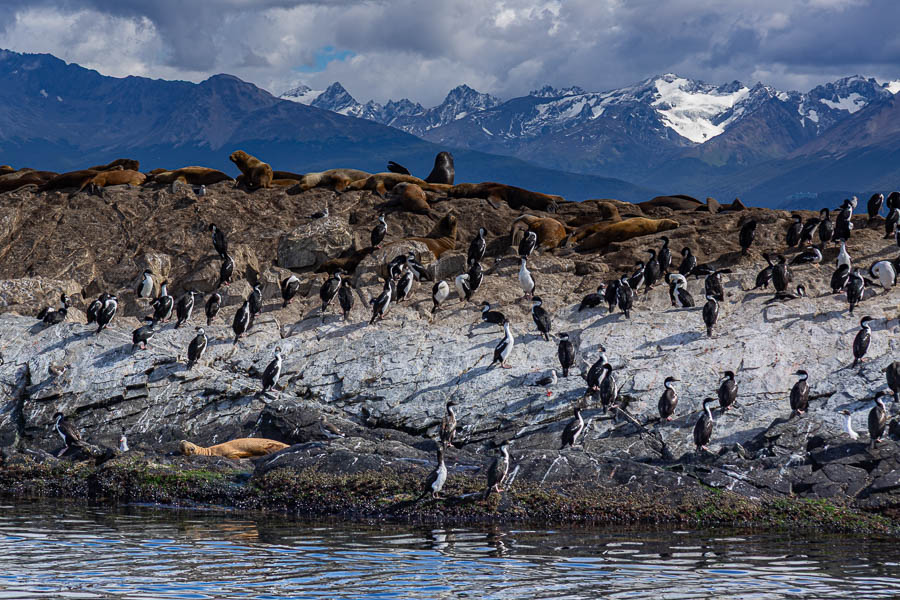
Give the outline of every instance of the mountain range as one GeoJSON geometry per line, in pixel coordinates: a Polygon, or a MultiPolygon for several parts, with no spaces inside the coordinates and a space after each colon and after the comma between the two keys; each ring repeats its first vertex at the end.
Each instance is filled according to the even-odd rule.
{"type": "Polygon", "coordinates": [[[718,86],[665,73],[623,88],[593,93],[577,87],[558,89],[547,86],[520,97],[504,101],[462,85],[452,90],[441,104],[429,109],[405,99],[381,105],[371,101],[361,105],[338,82],[320,92],[303,85],[283,93],[280,98],[377,122],[402,130],[438,144],[511,156],[550,168],[624,179],[646,187],[699,196],[742,197],[745,201],[769,206],[801,202],[818,194],[835,195],[892,189],[898,176],[893,148],[899,140],[891,126],[896,91],[900,90],[900,81],[882,82],[856,75],[815,87],[808,92],[782,91],[760,83],[750,86],[735,81],[718,86]]]}

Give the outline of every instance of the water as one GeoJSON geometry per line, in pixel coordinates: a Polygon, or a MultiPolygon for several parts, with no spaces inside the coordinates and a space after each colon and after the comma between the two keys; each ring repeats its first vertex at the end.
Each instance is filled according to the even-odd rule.
{"type": "Polygon", "coordinates": [[[586,598],[726,598],[737,599],[797,598],[900,598],[900,548],[892,540],[862,537],[767,534],[729,531],[547,530],[400,527],[392,524],[364,525],[343,523],[313,524],[276,519],[252,519],[225,514],[135,507],[120,509],[77,507],[72,503],[39,503],[2,507],[0,519],[0,598],[375,598],[586,598]]]}

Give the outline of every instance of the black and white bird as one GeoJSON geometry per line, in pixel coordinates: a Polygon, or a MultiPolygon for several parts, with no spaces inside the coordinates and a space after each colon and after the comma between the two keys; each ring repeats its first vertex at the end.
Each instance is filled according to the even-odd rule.
{"type": "Polygon", "coordinates": [[[840,240],[845,242],[849,240],[853,228],[852,217],[853,206],[851,200],[845,200],[841,207],[835,222],[833,238],[834,241],[840,240]]]}
{"type": "Polygon", "coordinates": [[[893,394],[895,403],[900,403],[900,361],[894,361],[885,369],[886,381],[893,394]]]}
{"type": "Polygon", "coordinates": [[[376,320],[383,320],[389,308],[394,291],[395,284],[393,279],[388,278],[385,282],[382,292],[379,296],[370,300],[373,309],[372,316],[368,324],[373,325],[376,320]]]}
{"type": "Polygon", "coordinates": [[[627,276],[623,276],[619,281],[619,285],[617,291],[617,304],[619,308],[625,315],[626,319],[630,319],[630,312],[633,306],[634,300],[634,291],[630,285],[627,276]]]}
{"type": "Polygon", "coordinates": [[[120,437],[118,441],[118,452],[128,452],[129,450],[128,442],[125,430],[123,429],[121,433],[120,437]]]}
{"type": "Polygon", "coordinates": [[[776,292],[773,298],[766,300],[764,304],[769,304],[777,302],[784,302],[797,299],[802,298],[807,296],[806,289],[802,283],[796,286],[796,292],[786,290],[784,291],[776,292]]]}
{"type": "Polygon", "coordinates": [[[342,310],[344,322],[348,321],[354,304],[354,295],[348,278],[342,278],[338,293],[338,300],[342,310]]]}
{"type": "Polygon", "coordinates": [[[793,279],[793,274],[789,267],[786,263],[786,259],[784,255],[778,255],[777,260],[772,272],[772,281],[775,288],[776,292],[782,292],[787,290],[788,286],[793,279]]]}
{"type": "Polygon", "coordinates": [[[261,313],[263,305],[262,298],[262,291],[261,286],[258,282],[253,288],[248,298],[248,306],[250,314],[250,324],[248,327],[252,325],[256,315],[261,313]]]}
{"type": "Polygon", "coordinates": [[[566,332],[559,335],[560,339],[558,346],[558,356],[562,369],[562,375],[564,378],[568,377],[569,370],[575,363],[575,351],[573,343],[569,340],[569,336],[566,332]]]}
{"type": "Polygon", "coordinates": [[[557,385],[558,381],[557,373],[555,369],[550,369],[549,373],[543,377],[537,378],[533,384],[537,386],[549,387],[557,385]]]}
{"type": "Polygon", "coordinates": [[[808,373],[804,370],[799,370],[794,373],[800,378],[792,388],[790,394],[790,406],[792,410],[791,416],[802,415],[808,409],[809,401],[808,373]]]}
{"type": "Polygon", "coordinates": [[[276,347],[274,351],[274,358],[267,366],[262,376],[262,393],[264,394],[277,386],[282,370],[282,355],[280,347],[276,347]]]}
{"type": "Polygon", "coordinates": [[[89,304],[86,310],[86,316],[87,324],[96,323],[98,316],[110,294],[104,293],[99,294],[101,295],[89,304]]]}
{"type": "Polygon", "coordinates": [[[721,269],[707,275],[704,281],[705,296],[713,296],[716,300],[720,302],[724,301],[724,291],[721,279],[721,274],[728,274],[732,273],[731,269],[721,269]]]}
{"type": "Polygon", "coordinates": [[[308,216],[308,218],[314,220],[328,218],[329,216],[329,209],[327,205],[320,210],[313,213],[308,216]]]}
{"type": "Polygon", "coordinates": [[[790,262],[790,265],[817,264],[821,262],[823,258],[823,255],[820,249],[814,246],[810,246],[801,253],[797,254],[790,262]]]}
{"type": "Polygon", "coordinates": [[[440,305],[450,296],[450,287],[446,280],[441,280],[432,285],[432,294],[433,306],[431,311],[432,319],[434,315],[440,307],[440,305]]]}
{"type": "Polygon", "coordinates": [[[511,366],[506,364],[508,358],[512,351],[514,344],[514,339],[510,327],[509,321],[508,320],[504,322],[504,336],[497,345],[494,350],[492,363],[488,366],[491,367],[498,364],[503,368],[511,368],[511,366]]]}
{"type": "Polygon", "coordinates": [[[432,278],[428,271],[419,261],[416,257],[414,252],[410,251],[407,255],[405,261],[406,267],[412,271],[416,281],[431,281],[432,278]]]}
{"type": "Polygon", "coordinates": [[[900,222],[900,208],[895,208],[889,211],[887,218],[885,220],[885,234],[883,239],[890,239],[893,235],[895,230],[900,222]]]}
{"type": "Polygon", "coordinates": [[[572,420],[568,422],[563,431],[562,436],[560,450],[574,446],[585,429],[585,424],[581,415],[580,407],[576,404],[573,411],[574,415],[572,420]]]}
{"type": "Polygon", "coordinates": [[[771,257],[768,253],[764,253],[763,256],[767,263],[767,266],[758,273],[755,282],[755,287],[752,289],[767,288],[772,279],[773,274],[774,264],[771,259],[771,257]]]}
{"type": "Polygon", "coordinates": [[[176,313],[177,319],[175,327],[176,329],[191,318],[195,303],[194,297],[200,293],[195,290],[189,290],[180,297],[176,305],[176,313]]]}
{"type": "Polygon", "coordinates": [[[827,207],[820,210],[820,222],[818,226],[818,235],[821,244],[826,244],[832,240],[834,231],[834,226],[830,218],[830,211],[827,207]]]}
{"type": "Polygon", "coordinates": [[[96,333],[100,333],[111,322],[117,311],[117,297],[112,295],[107,294],[101,308],[97,314],[96,319],[98,326],[96,333]]]}
{"type": "Polygon", "coordinates": [[[530,299],[535,291],[536,284],[534,279],[527,267],[526,262],[527,262],[525,257],[520,257],[520,268],[518,274],[519,283],[526,299],[530,299]]]}
{"type": "Polygon", "coordinates": [[[799,245],[802,247],[807,244],[812,242],[813,236],[817,229],[820,223],[820,219],[816,218],[809,218],[803,225],[800,235],[799,245]]]}
{"type": "Polygon", "coordinates": [[[655,249],[646,250],[650,255],[644,267],[644,284],[647,292],[659,281],[662,274],[655,249]]]}
{"type": "Polygon", "coordinates": [[[608,313],[613,313],[618,303],[618,292],[620,285],[619,280],[612,280],[607,282],[603,293],[604,299],[608,306],[608,313]]]}
{"type": "Polygon", "coordinates": [[[222,263],[220,267],[219,278],[216,285],[216,288],[229,285],[233,275],[235,264],[233,258],[229,255],[225,254],[222,263]]]}
{"type": "Polygon", "coordinates": [[[193,188],[193,190],[196,196],[201,197],[205,197],[207,194],[207,189],[206,185],[202,184],[200,186],[193,188]]]}
{"type": "Polygon", "coordinates": [[[399,303],[407,299],[411,294],[415,280],[414,271],[408,267],[404,267],[402,274],[398,280],[395,288],[396,292],[396,296],[395,301],[399,303]]]}
{"type": "Polygon", "coordinates": [[[853,344],[853,352],[854,360],[851,366],[856,367],[866,354],[870,344],[871,338],[871,328],[868,322],[875,320],[869,316],[864,316],[860,322],[860,329],[855,338],[853,344]]]}
{"type": "Polygon", "coordinates": [[[848,434],[850,438],[854,441],[858,440],[859,436],[857,432],[853,429],[852,420],[852,413],[848,410],[843,410],[839,413],[844,416],[844,431],[848,434]]]}
{"type": "Polygon", "coordinates": [[[836,294],[844,289],[849,280],[850,268],[847,264],[842,264],[836,269],[831,278],[830,285],[834,294],[836,294]]]}
{"type": "Polygon", "coordinates": [[[502,493],[503,489],[502,487],[505,483],[509,472],[510,463],[509,448],[509,441],[504,441],[500,447],[500,455],[494,459],[487,472],[487,487],[484,494],[486,500],[492,492],[502,493]]]}
{"type": "Polygon", "coordinates": [[[469,277],[468,273],[462,273],[455,278],[454,282],[458,297],[461,303],[469,300],[471,296],[471,289],[469,285],[469,277]]]}
{"type": "Polygon", "coordinates": [[[661,420],[671,421],[678,403],[678,396],[673,384],[679,380],[672,376],[665,378],[664,385],[665,388],[658,401],[658,409],[661,420]]]}
{"type": "Polygon", "coordinates": [[[250,315],[249,300],[245,300],[240,308],[236,312],[233,319],[232,328],[235,334],[235,337],[233,343],[236,344],[242,334],[246,332],[249,326],[251,317],[250,315]]]}
{"type": "Polygon", "coordinates": [[[852,268],[852,263],[851,258],[846,248],[846,242],[842,240],[840,243],[840,249],[836,261],[836,266],[839,267],[842,265],[846,265],[848,268],[852,268]]]}
{"type": "Polygon", "coordinates": [[[386,220],[384,214],[380,214],[378,218],[378,222],[371,232],[370,240],[373,248],[381,248],[381,245],[386,236],[387,230],[386,220]]]}
{"type": "Polygon", "coordinates": [[[533,231],[527,231],[520,242],[518,248],[519,257],[526,258],[532,254],[537,245],[537,234],[533,231]]]}
{"type": "Polygon", "coordinates": [[[787,230],[786,237],[786,242],[789,247],[794,247],[798,245],[800,241],[800,237],[802,230],[802,217],[796,214],[792,214],[791,217],[793,221],[787,230]]]}
{"type": "Polygon", "coordinates": [[[222,303],[222,296],[217,292],[213,292],[208,299],[205,306],[205,312],[207,319],[207,326],[210,326],[213,320],[217,315],[222,303]]]}
{"type": "Polygon", "coordinates": [[[633,271],[632,275],[627,278],[628,283],[633,292],[637,292],[645,280],[645,263],[642,261],[638,261],[635,266],[635,270],[633,271]]]}
{"type": "Polygon", "coordinates": [[[602,407],[605,413],[609,406],[616,402],[618,399],[619,386],[616,378],[613,372],[613,368],[611,364],[607,362],[602,367],[602,371],[600,376],[599,389],[599,395],[602,407]]]}
{"type": "Polygon", "coordinates": [[[900,207],[900,192],[896,191],[891,191],[887,197],[885,203],[886,208],[889,210],[896,207],[900,207]]]}
{"type": "Polygon", "coordinates": [[[549,314],[542,306],[542,298],[535,296],[532,300],[532,314],[533,320],[538,330],[541,334],[545,341],[549,341],[549,333],[551,329],[551,318],[549,314]]]}
{"type": "Polygon", "coordinates": [[[320,289],[319,294],[322,303],[321,310],[322,322],[324,322],[327,314],[327,308],[336,297],[340,287],[342,278],[341,271],[337,270],[333,275],[324,282],[320,289]]]}
{"type": "Polygon", "coordinates": [[[724,378],[718,389],[717,393],[720,406],[723,412],[728,410],[736,401],[738,392],[738,388],[735,379],[735,375],[731,370],[723,372],[724,378]]]}
{"type": "Polygon", "coordinates": [[[682,276],[687,277],[692,273],[697,266],[697,260],[689,247],[684,247],[681,252],[682,258],[678,271],[682,276]]]}
{"type": "Polygon", "coordinates": [[[755,238],[757,228],[758,224],[756,220],[750,220],[741,227],[739,234],[739,240],[742,255],[746,255],[755,238]]]}
{"type": "Polygon", "coordinates": [[[716,401],[712,398],[705,398],[703,401],[703,413],[697,421],[693,430],[693,437],[694,443],[698,453],[702,450],[708,450],[708,445],[711,439],[714,422],[711,410],[710,405],[716,401]]]}
{"type": "Polygon", "coordinates": [[[469,264],[467,273],[469,276],[470,298],[479,288],[483,280],[483,269],[479,261],[470,261],[469,264]]]}
{"type": "Polygon", "coordinates": [[[603,375],[603,367],[607,361],[604,348],[601,344],[598,349],[599,353],[597,359],[588,371],[586,379],[587,381],[588,391],[592,393],[599,391],[600,387],[601,379],[603,375]]]}
{"type": "Polygon", "coordinates": [[[604,293],[606,289],[605,285],[601,283],[598,287],[596,292],[586,295],[582,300],[579,306],[578,311],[580,312],[586,308],[595,308],[603,303],[604,299],[604,293]]]}
{"type": "Polygon", "coordinates": [[[868,222],[871,223],[874,218],[879,215],[884,203],[884,195],[880,193],[876,193],[871,196],[867,204],[868,222]]]}
{"type": "Polygon", "coordinates": [[[471,263],[473,261],[481,261],[484,257],[486,250],[486,242],[485,238],[486,232],[486,228],[480,227],[477,234],[470,243],[467,255],[467,262],[471,263]]]}
{"type": "Polygon", "coordinates": [[[439,499],[439,495],[446,481],[448,473],[444,460],[444,447],[439,444],[437,452],[437,464],[435,468],[426,478],[422,494],[417,500],[421,500],[430,494],[432,499],[439,499]]]}
{"type": "Polygon", "coordinates": [[[148,269],[143,271],[143,276],[136,289],[136,294],[137,298],[148,299],[152,297],[154,286],[151,270],[148,269]]]}
{"type": "Polygon", "coordinates": [[[154,334],[154,323],[151,321],[150,325],[145,325],[136,329],[132,333],[132,353],[139,347],[142,350],[146,349],[147,344],[154,334]]]}
{"type": "Polygon", "coordinates": [[[213,244],[216,251],[223,259],[227,257],[228,249],[228,243],[224,232],[214,224],[210,224],[209,229],[211,231],[213,244]]]}
{"type": "Polygon", "coordinates": [[[666,236],[661,236],[661,240],[663,241],[663,245],[660,249],[657,255],[660,272],[664,274],[668,272],[668,270],[671,265],[672,254],[669,248],[669,238],[666,236]]]}
{"type": "Polygon", "coordinates": [[[869,272],[870,276],[877,280],[881,287],[885,290],[890,290],[896,284],[897,274],[892,262],[888,260],[882,260],[876,262],[870,266],[869,272]]]}
{"type": "Polygon", "coordinates": [[[62,412],[57,412],[54,416],[54,429],[63,441],[65,447],[56,454],[61,457],[71,446],[82,444],[82,439],[78,431],[65,417],[62,412]]]}
{"type": "Polygon", "coordinates": [[[876,444],[883,441],[882,437],[885,430],[887,419],[887,413],[885,405],[882,399],[887,393],[881,389],[876,395],[874,399],[875,405],[870,411],[868,415],[868,430],[871,442],[871,447],[875,447],[876,444]]]}
{"type": "Polygon", "coordinates": [[[669,278],[670,294],[670,299],[673,306],[680,308],[685,308],[694,307],[695,303],[693,298],[686,288],[686,280],[684,276],[677,274],[671,274],[669,278]]]}
{"type": "Polygon", "coordinates": [[[715,297],[711,295],[706,296],[707,301],[702,310],[702,314],[708,337],[712,337],[713,328],[718,320],[719,310],[719,306],[715,297]]]}
{"type": "Polygon", "coordinates": [[[457,423],[457,417],[454,408],[457,404],[454,400],[449,400],[446,405],[444,418],[442,418],[440,430],[439,434],[440,440],[442,446],[448,446],[453,443],[456,431],[457,423]]]}
{"type": "Polygon", "coordinates": [[[38,313],[37,318],[42,321],[45,325],[53,325],[61,323],[65,320],[70,303],[70,299],[64,292],[60,298],[61,305],[59,309],[53,310],[47,306],[38,313]]]}
{"type": "Polygon", "coordinates": [[[505,316],[502,312],[491,310],[491,304],[486,301],[482,303],[481,320],[484,322],[500,326],[502,327],[507,320],[505,316]]]}
{"type": "Polygon", "coordinates": [[[300,280],[296,275],[292,274],[281,281],[280,286],[283,303],[282,308],[286,308],[292,301],[299,291],[300,285],[300,280]]]}
{"type": "Polygon", "coordinates": [[[846,286],[846,293],[849,306],[849,314],[853,314],[854,307],[862,300],[865,290],[865,278],[859,273],[859,269],[853,269],[849,276],[846,286]]]}
{"type": "Polygon", "coordinates": [[[166,322],[170,319],[174,308],[174,298],[168,292],[167,286],[169,282],[165,281],[161,284],[159,296],[150,304],[154,310],[152,317],[154,325],[160,321],[166,322]]]}
{"type": "Polygon", "coordinates": [[[187,369],[190,370],[202,357],[208,345],[208,338],[203,327],[197,329],[197,335],[193,338],[188,347],[188,356],[187,369]]]}

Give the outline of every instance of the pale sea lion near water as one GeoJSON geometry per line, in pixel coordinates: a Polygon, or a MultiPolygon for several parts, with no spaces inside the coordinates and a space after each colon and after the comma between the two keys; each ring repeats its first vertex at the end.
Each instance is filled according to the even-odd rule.
{"type": "Polygon", "coordinates": [[[180,452],[185,455],[217,456],[234,459],[264,456],[289,447],[288,444],[264,438],[239,438],[220,444],[208,447],[201,447],[185,440],[180,441],[180,452]]]}
{"type": "Polygon", "coordinates": [[[329,187],[338,192],[343,192],[351,182],[362,180],[370,176],[370,173],[361,170],[342,168],[338,168],[319,172],[312,172],[301,176],[296,186],[288,190],[288,193],[295,194],[307,191],[316,187],[329,187]]]}

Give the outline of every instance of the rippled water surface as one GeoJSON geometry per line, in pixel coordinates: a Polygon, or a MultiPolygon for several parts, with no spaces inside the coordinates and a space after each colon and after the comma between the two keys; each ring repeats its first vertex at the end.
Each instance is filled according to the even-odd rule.
{"type": "Polygon", "coordinates": [[[900,598],[900,546],[892,540],[860,537],[764,534],[741,531],[555,530],[424,528],[340,523],[316,524],[275,519],[251,519],[213,513],[135,507],[117,510],[79,507],[72,503],[39,503],[4,507],[0,514],[0,598],[528,598],[730,598],[753,599],[793,597],[824,598],[900,598]]]}

